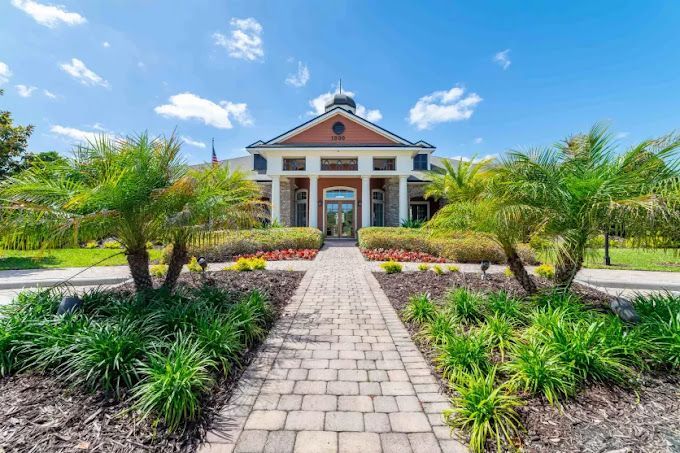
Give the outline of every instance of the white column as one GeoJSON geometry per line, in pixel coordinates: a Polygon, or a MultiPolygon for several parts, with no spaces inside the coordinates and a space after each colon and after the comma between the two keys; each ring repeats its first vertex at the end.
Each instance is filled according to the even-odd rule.
{"type": "Polygon", "coordinates": [[[370,176],[362,176],[362,195],[361,199],[362,203],[362,228],[371,226],[371,199],[370,180],[370,176]]]}
{"type": "Polygon", "coordinates": [[[408,220],[408,216],[409,202],[408,195],[407,180],[408,176],[399,176],[399,220],[400,224],[403,221],[408,220]]]}
{"type": "Polygon", "coordinates": [[[276,175],[275,176],[271,176],[272,180],[271,205],[271,222],[280,222],[280,197],[281,193],[280,186],[280,176],[276,175]]]}
{"type": "Polygon", "coordinates": [[[309,178],[309,191],[308,195],[309,211],[309,220],[308,224],[310,228],[311,227],[318,228],[318,176],[312,174],[309,178]]]}

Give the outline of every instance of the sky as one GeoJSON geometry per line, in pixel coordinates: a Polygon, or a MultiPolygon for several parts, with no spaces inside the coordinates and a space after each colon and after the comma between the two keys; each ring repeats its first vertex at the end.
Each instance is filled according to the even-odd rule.
{"type": "Polygon", "coordinates": [[[148,131],[152,135],[175,133],[184,139],[183,153],[191,164],[210,160],[211,138],[220,159],[245,155],[244,147],[260,139],[268,140],[321,113],[324,100],[337,90],[340,77],[344,91],[353,94],[360,115],[413,142],[422,139],[436,146],[438,156],[497,156],[508,150],[545,146],[604,121],[623,146],[674,131],[680,126],[680,1],[637,1],[615,0],[555,2],[536,0],[514,1],[304,1],[56,0],[0,0],[0,87],[6,92],[0,99],[0,110],[11,110],[17,123],[36,125],[28,148],[34,152],[56,150],[67,155],[76,143],[100,133],[122,136],[148,131]]]}

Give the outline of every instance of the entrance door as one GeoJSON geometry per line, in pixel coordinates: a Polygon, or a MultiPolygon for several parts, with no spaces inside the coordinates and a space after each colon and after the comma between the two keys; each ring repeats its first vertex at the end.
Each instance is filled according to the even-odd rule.
{"type": "Polygon", "coordinates": [[[325,214],[326,218],[326,234],[328,237],[347,238],[354,237],[354,220],[355,214],[353,201],[327,201],[325,214]]]}

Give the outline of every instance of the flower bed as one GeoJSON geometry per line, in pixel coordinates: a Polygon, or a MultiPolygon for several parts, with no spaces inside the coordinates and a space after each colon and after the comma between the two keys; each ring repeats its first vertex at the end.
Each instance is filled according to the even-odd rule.
{"type": "MultiPolygon", "coordinates": [[[[471,232],[450,233],[442,234],[423,229],[418,229],[395,227],[371,227],[360,229],[358,233],[359,248],[370,250],[402,250],[427,254],[449,261],[465,263],[485,260],[499,264],[505,262],[505,256],[500,246],[487,235],[471,232]]],[[[528,244],[519,244],[517,248],[521,257],[526,264],[537,264],[535,253],[528,244]]]]}
{"type": "Polygon", "coordinates": [[[318,253],[318,249],[284,249],[286,250],[259,251],[253,254],[238,255],[234,259],[245,258],[262,258],[268,261],[300,260],[313,260],[318,253]]]}
{"type": "Polygon", "coordinates": [[[73,314],[55,315],[62,294],[45,292],[24,294],[13,303],[2,308],[0,322],[0,405],[11,410],[0,412],[0,450],[27,451],[37,446],[40,451],[74,451],[81,450],[122,451],[121,446],[131,450],[169,452],[194,450],[220,407],[229,397],[234,383],[301,280],[302,272],[253,271],[248,273],[210,272],[200,277],[182,274],[175,295],[160,291],[141,296],[133,294],[129,285],[116,290],[97,290],[82,295],[83,306],[73,314]]]}
{"type": "MultiPolygon", "coordinates": [[[[625,324],[604,307],[605,295],[591,289],[575,286],[579,295],[544,294],[527,300],[516,282],[501,275],[481,279],[479,275],[418,273],[390,275],[376,272],[377,278],[419,347],[443,381],[451,397],[452,409],[444,414],[448,424],[465,437],[473,451],[503,449],[547,452],[552,451],[602,451],[606,450],[667,451],[680,427],[680,405],[676,402],[680,387],[680,296],[640,296],[635,300],[641,319],[636,325],[625,324]]],[[[542,288],[546,282],[539,279],[542,288]]]]}
{"type": "Polygon", "coordinates": [[[238,256],[253,255],[259,252],[268,252],[286,250],[299,250],[320,249],[323,243],[323,235],[317,228],[281,228],[273,228],[246,230],[222,231],[214,232],[204,239],[202,244],[191,247],[190,254],[197,256],[204,256],[211,262],[229,261],[238,256]]]}
{"type": "Polygon", "coordinates": [[[409,262],[445,263],[447,261],[445,258],[437,257],[424,252],[388,249],[363,249],[362,247],[361,252],[367,260],[376,261],[386,261],[409,262]]]}

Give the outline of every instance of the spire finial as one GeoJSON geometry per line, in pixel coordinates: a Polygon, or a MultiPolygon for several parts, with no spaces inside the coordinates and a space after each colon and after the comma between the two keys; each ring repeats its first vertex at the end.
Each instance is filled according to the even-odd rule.
{"type": "Polygon", "coordinates": [[[342,94],[342,78],[340,78],[339,81],[339,94],[342,94]]]}

